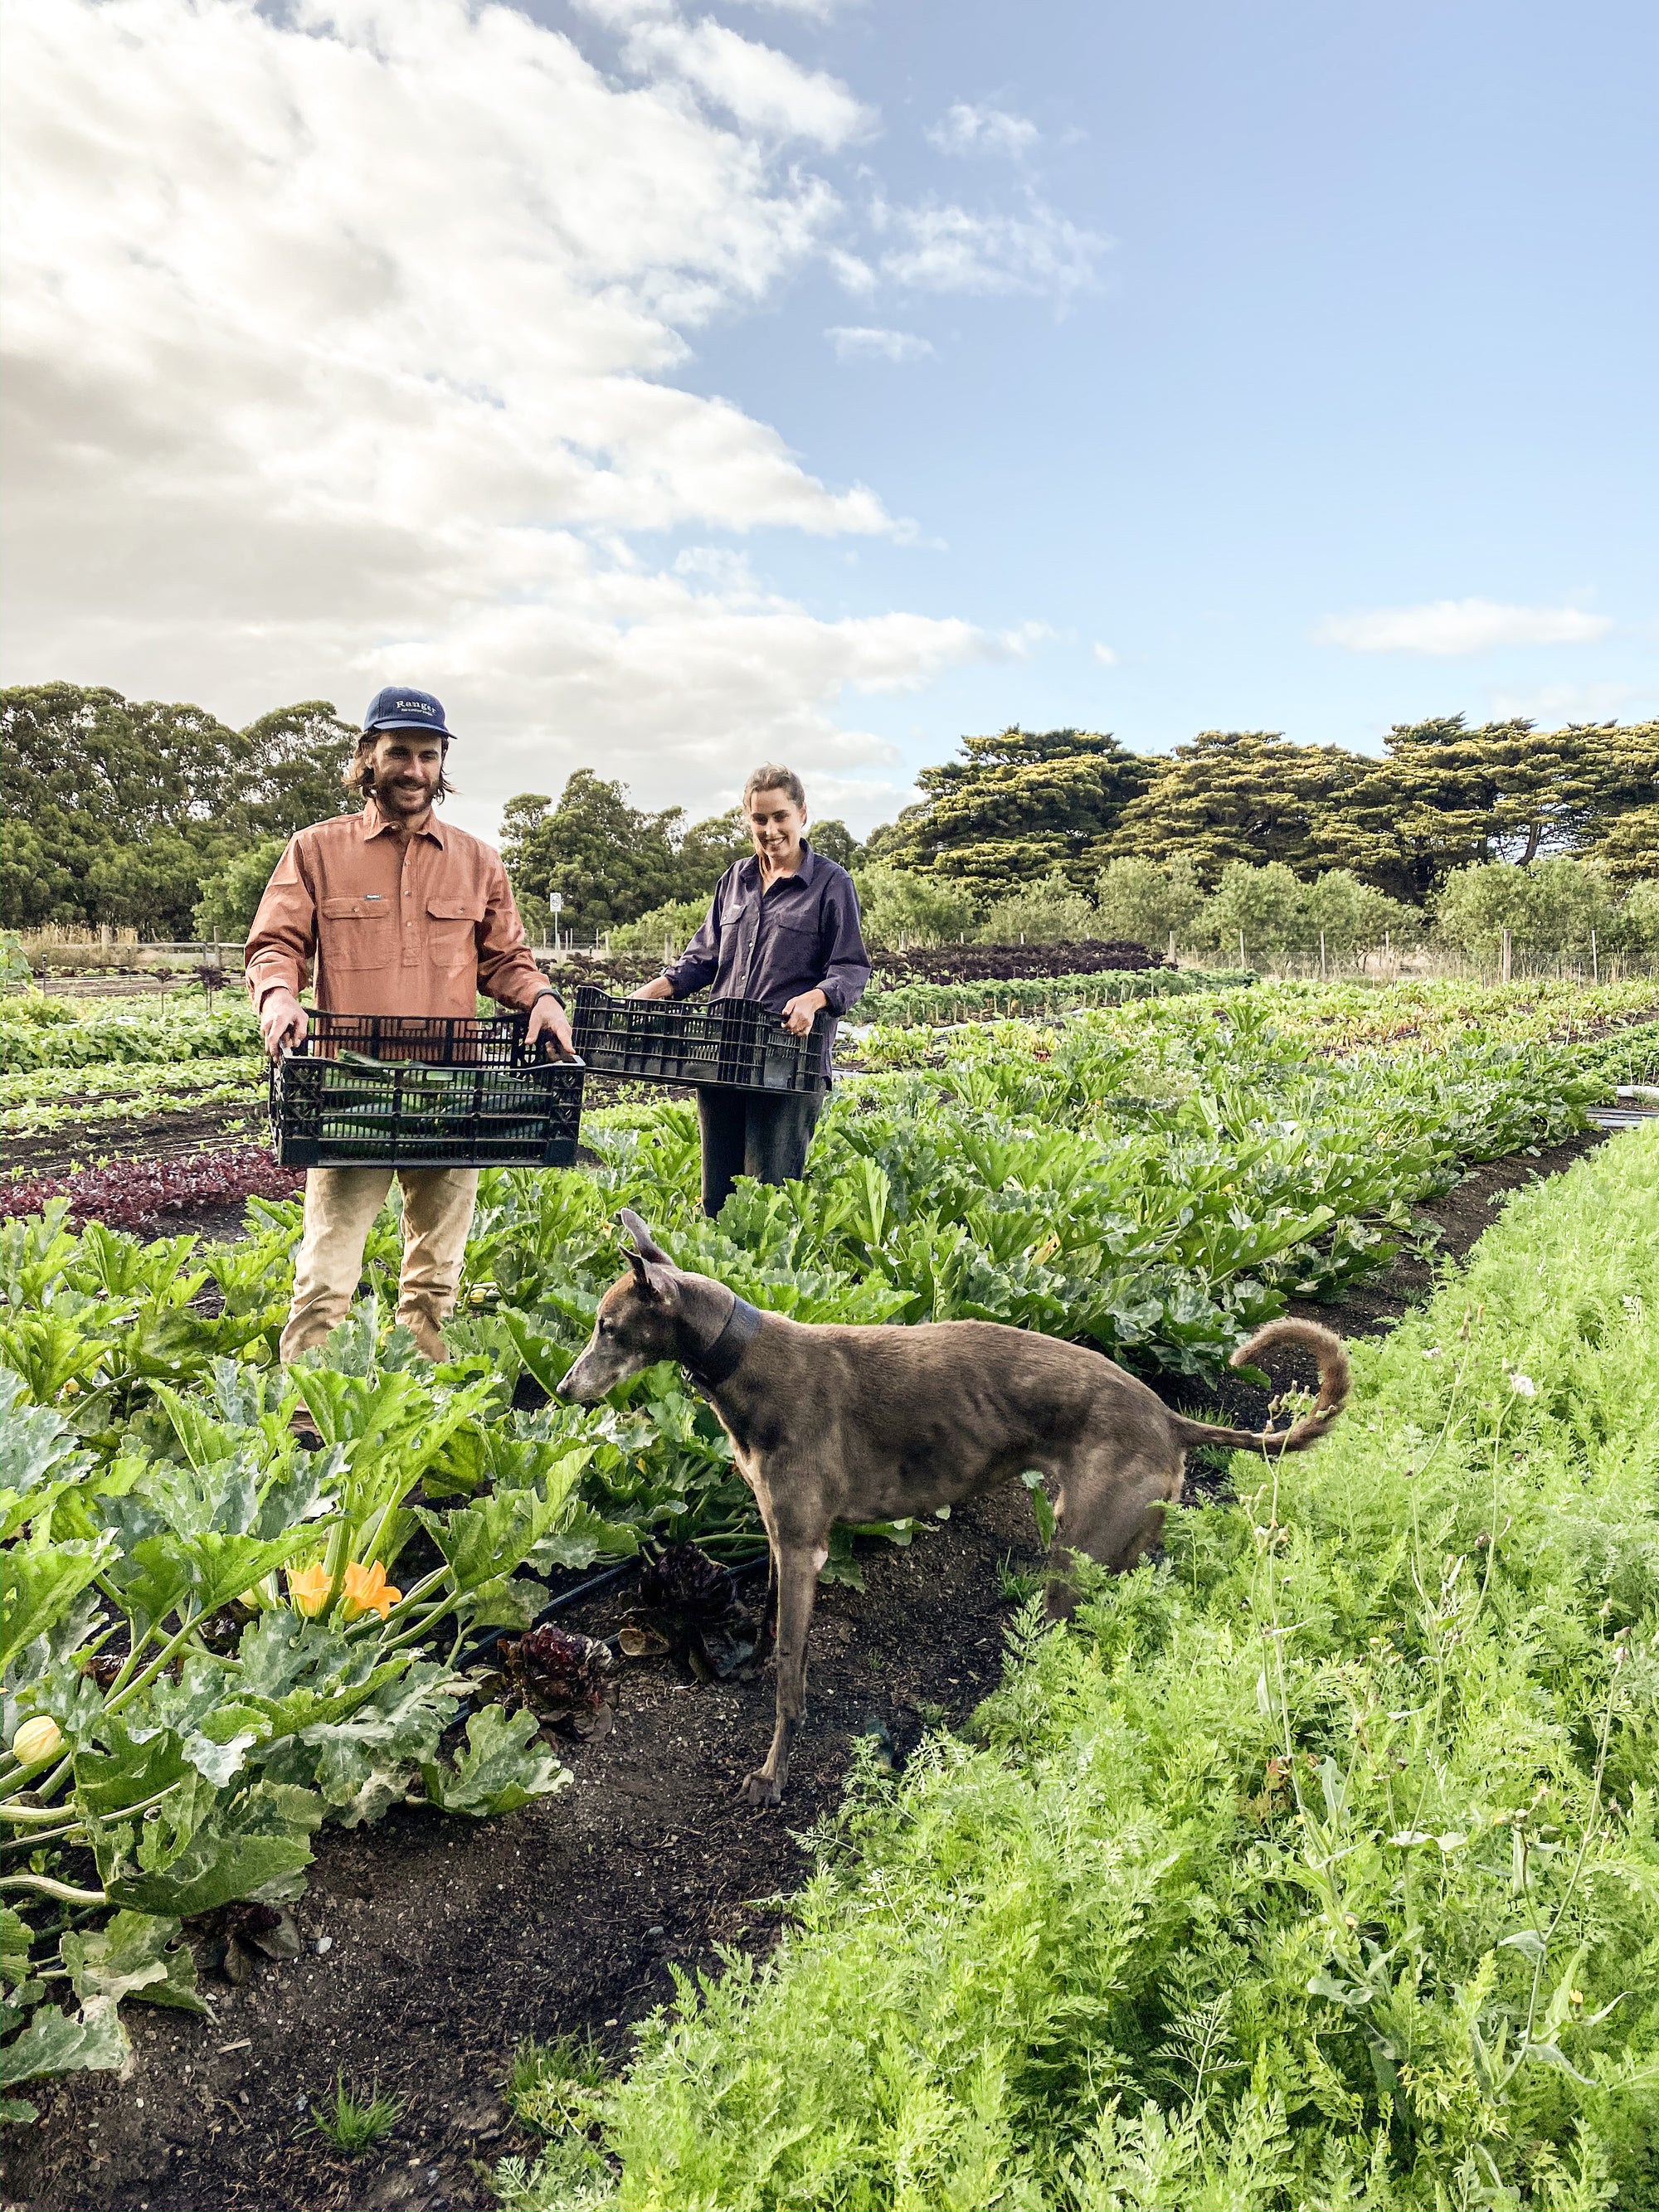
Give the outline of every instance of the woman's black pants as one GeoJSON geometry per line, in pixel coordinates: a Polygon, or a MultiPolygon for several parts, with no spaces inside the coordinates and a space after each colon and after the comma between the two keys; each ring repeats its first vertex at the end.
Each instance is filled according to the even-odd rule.
{"type": "Polygon", "coordinates": [[[702,1143],[702,1182],[703,1210],[711,1218],[718,1214],[741,1175],[773,1186],[800,1177],[813,1130],[823,1103],[823,1092],[776,1094],[726,1088],[699,1087],[697,1103],[702,1143]]]}

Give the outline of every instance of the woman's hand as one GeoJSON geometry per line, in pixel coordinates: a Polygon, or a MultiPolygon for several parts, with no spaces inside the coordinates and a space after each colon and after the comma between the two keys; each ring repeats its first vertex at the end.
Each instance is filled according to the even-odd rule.
{"type": "Polygon", "coordinates": [[[814,988],[789,1000],[783,1011],[783,1019],[791,1034],[799,1038],[805,1038],[810,1035],[816,1013],[828,1006],[827,997],[822,989],[814,988]]]}

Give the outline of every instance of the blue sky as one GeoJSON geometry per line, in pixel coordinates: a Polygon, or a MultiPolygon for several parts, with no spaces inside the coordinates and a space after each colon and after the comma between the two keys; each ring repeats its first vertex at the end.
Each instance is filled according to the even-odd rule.
{"type": "Polygon", "coordinates": [[[1656,282],[1651,112],[1659,15],[1638,7],[1380,4],[994,5],[867,7],[819,22],[768,14],[767,37],[881,106],[881,133],[866,152],[890,195],[960,194],[988,210],[1018,205],[1027,187],[1103,240],[1097,285],[1054,300],[898,294],[854,313],[826,271],[805,278],[764,311],[704,334],[684,378],[775,423],[817,475],[870,483],[919,529],[919,543],[835,550],[796,538],[768,541],[755,560],[826,612],[902,604],[1004,629],[1032,622],[1055,633],[1020,665],[971,668],[872,715],[916,761],[940,757],[957,726],[1109,726],[1134,745],[1164,748],[1205,727],[1281,727],[1295,737],[1370,748],[1395,720],[1447,711],[1627,718],[1659,712],[1655,455],[1656,282]],[[1592,611],[1618,628],[1586,643],[1503,645],[1457,655],[1352,649],[1315,640],[1330,615],[1467,599],[1592,611]],[[1015,159],[943,155],[927,136],[958,102],[1029,120],[1036,134],[1015,159]],[[867,320],[926,340],[933,351],[913,361],[837,360],[823,330],[867,320]]]}
{"type": "Polygon", "coordinates": [[[307,0],[252,14],[223,0],[40,0],[14,67],[15,429],[29,447],[14,520],[33,556],[8,619],[11,680],[59,673],[243,713],[325,690],[350,712],[385,675],[442,689],[474,745],[461,817],[488,831],[502,798],[588,764],[625,775],[641,800],[719,804],[758,752],[797,758],[836,810],[867,828],[965,731],[1077,723],[1158,750],[1215,726],[1372,748],[1392,721],[1447,711],[1626,720],[1659,713],[1652,407],[1655,12],[1637,7],[1443,4],[857,5],[851,0],[539,0],[528,10],[469,10],[458,0],[307,0]]]}

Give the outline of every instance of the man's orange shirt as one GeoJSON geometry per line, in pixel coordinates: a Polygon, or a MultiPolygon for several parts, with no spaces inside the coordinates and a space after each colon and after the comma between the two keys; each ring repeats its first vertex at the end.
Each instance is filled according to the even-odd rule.
{"type": "Polygon", "coordinates": [[[256,1010],[274,988],[295,993],[314,976],[316,1006],[325,1011],[362,1015],[472,1016],[479,991],[511,1007],[525,1009],[548,984],[531,956],[502,862],[492,847],[436,818],[404,844],[370,801],[362,815],[343,816],[305,829],[291,838],[262,899],[245,948],[246,978],[256,1010]]]}

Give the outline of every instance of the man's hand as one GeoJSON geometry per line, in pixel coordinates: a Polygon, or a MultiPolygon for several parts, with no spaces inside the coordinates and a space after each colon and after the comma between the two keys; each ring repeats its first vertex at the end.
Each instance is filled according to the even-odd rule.
{"type": "Polygon", "coordinates": [[[305,1040],[308,1028],[307,1016],[295,995],[280,987],[267,994],[259,1009],[258,1020],[267,1054],[275,1061],[286,1042],[297,1045],[305,1040]]]}
{"type": "Polygon", "coordinates": [[[627,994],[633,1000],[659,1001],[672,999],[672,988],[665,975],[658,975],[627,994]]]}
{"type": "Polygon", "coordinates": [[[555,997],[544,996],[536,1001],[529,1010],[526,1043],[533,1045],[540,1039],[550,1036],[556,1045],[562,1056],[568,1059],[575,1057],[572,1032],[566,1012],[555,997]]]}
{"type": "Polygon", "coordinates": [[[823,989],[814,988],[789,1000],[783,1011],[783,1019],[790,1033],[799,1038],[805,1038],[810,1034],[816,1014],[829,1005],[823,989]]]}

